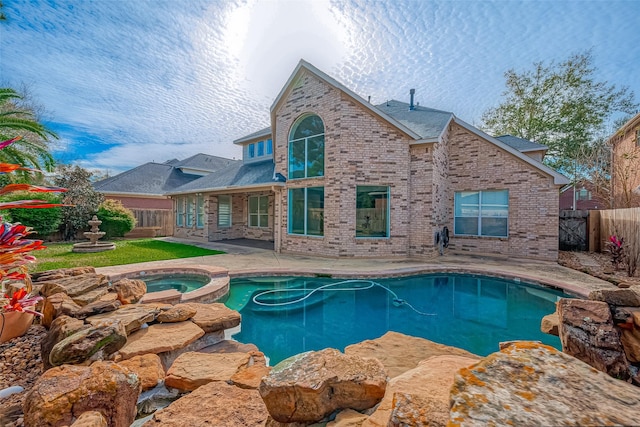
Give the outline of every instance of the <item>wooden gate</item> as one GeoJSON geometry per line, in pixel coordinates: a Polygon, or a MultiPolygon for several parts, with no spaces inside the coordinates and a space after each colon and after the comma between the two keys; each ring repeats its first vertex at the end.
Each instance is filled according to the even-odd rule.
{"type": "Polygon", "coordinates": [[[587,251],[589,239],[587,223],[589,214],[588,210],[560,210],[559,227],[559,250],[568,250],[587,251]]]}
{"type": "Polygon", "coordinates": [[[174,217],[173,210],[169,209],[139,209],[133,208],[132,211],[136,219],[136,226],[131,232],[126,234],[125,237],[145,237],[168,236],[173,235],[173,231],[174,217]]]}

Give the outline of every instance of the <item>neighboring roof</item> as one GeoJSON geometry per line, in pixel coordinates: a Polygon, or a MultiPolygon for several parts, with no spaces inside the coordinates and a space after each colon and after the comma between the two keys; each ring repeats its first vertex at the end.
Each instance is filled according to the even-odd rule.
{"type": "Polygon", "coordinates": [[[416,105],[414,109],[410,109],[410,104],[394,100],[390,100],[375,107],[412,130],[423,139],[438,139],[454,115],[450,112],[434,109],[416,105]]]}
{"type": "Polygon", "coordinates": [[[167,195],[207,191],[225,190],[234,187],[254,187],[264,185],[280,185],[274,179],[274,170],[275,166],[272,159],[267,159],[266,161],[246,164],[239,163],[233,164],[225,169],[213,174],[202,177],[172,190],[167,195]]]}
{"type": "Polygon", "coordinates": [[[495,138],[497,139],[521,152],[525,152],[546,150],[549,148],[546,146],[529,140],[514,136],[510,135],[503,135],[495,138]]]}
{"type": "Polygon", "coordinates": [[[244,142],[247,142],[254,139],[267,137],[272,135],[271,131],[271,127],[267,127],[258,131],[240,138],[233,141],[234,144],[240,144],[244,142]]]}
{"type": "Polygon", "coordinates": [[[199,175],[187,174],[169,164],[162,164],[149,162],[109,178],[93,183],[93,185],[96,190],[103,193],[129,193],[138,195],[142,194],[153,195],[162,195],[166,192],[199,178],[199,175]]]}
{"type": "Polygon", "coordinates": [[[200,153],[199,153],[184,160],[170,163],[171,165],[177,168],[186,169],[201,170],[199,171],[213,172],[227,167],[234,162],[239,162],[241,161],[200,153]]]}

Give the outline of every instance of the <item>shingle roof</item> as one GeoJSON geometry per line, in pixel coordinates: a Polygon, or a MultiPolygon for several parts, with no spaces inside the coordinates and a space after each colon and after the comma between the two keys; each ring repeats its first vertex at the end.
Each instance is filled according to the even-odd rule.
{"type": "Polygon", "coordinates": [[[225,168],[231,164],[239,161],[201,153],[199,153],[184,160],[171,163],[172,167],[194,169],[205,171],[212,172],[225,168]]]}
{"type": "Polygon", "coordinates": [[[249,141],[255,138],[261,137],[265,137],[271,135],[271,127],[267,127],[257,131],[233,141],[234,144],[238,144],[244,142],[249,141]]]}
{"type": "Polygon", "coordinates": [[[502,142],[522,152],[545,150],[549,147],[544,145],[525,139],[509,135],[495,137],[502,142]]]}
{"type": "Polygon", "coordinates": [[[431,139],[439,137],[446,126],[453,116],[453,113],[420,106],[415,106],[413,110],[410,110],[410,104],[394,100],[390,100],[382,104],[374,106],[404,125],[425,139],[431,139]]]}
{"type": "Polygon", "coordinates": [[[255,186],[255,185],[275,183],[273,178],[275,166],[271,158],[262,162],[243,164],[239,162],[231,165],[225,169],[209,175],[200,178],[167,192],[171,194],[202,191],[208,191],[232,187],[255,186]]]}
{"type": "Polygon", "coordinates": [[[114,176],[97,182],[92,185],[97,191],[107,193],[127,193],[157,195],[161,195],[168,191],[185,184],[198,178],[198,175],[186,174],[171,165],[149,162],[114,176]]]}

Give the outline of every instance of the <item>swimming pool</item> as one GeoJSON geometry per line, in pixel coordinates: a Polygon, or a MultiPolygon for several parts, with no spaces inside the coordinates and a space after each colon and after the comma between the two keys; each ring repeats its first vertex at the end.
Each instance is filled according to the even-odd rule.
{"type": "Polygon", "coordinates": [[[560,349],[560,339],[540,332],[541,317],[555,311],[555,303],[559,297],[572,297],[558,290],[509,280],[475,275],[451,274],[431,274],[418,276],[367,281],[347,281],[325,278],[281,277],[237,278],[231,280],[230,291],[225,302],[228,307],[240,311],[242,318],[241,331],[232,337],[242,343],[253,343],[269,357],[272,365],[294,354],[331,347],[343,350],[345,346],[365,340],[379,337],[388,331],[394,331],[465,349],[483,356],[498,350],[498,342],[512,340],[537,340],[560,349]]]}
{"type": "Polygon", "coordinates": [[[202,274],[180,273],[160,273],[156,274],[144,275],[138,277],[146,283],[148,293],[157,292],[173,289],[177,290],[178,292],[185,293],[199,289],[208,284],[211,280],[209,276],[202,274]]]}

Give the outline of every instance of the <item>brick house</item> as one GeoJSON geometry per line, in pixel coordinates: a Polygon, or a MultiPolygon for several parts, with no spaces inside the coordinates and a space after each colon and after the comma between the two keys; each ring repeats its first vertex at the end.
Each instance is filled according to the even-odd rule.
{"type": "Polygon", "coordinates": [[[613,208],[619,208],[640,207],[640,112],[624,124],[614,135],[609,138],[608,143],[612,148],[612,162],[611,185],[613,196],[613,208]]]}
{"type": "Polygon", "coordinates": [[[412,257],[431,256],[435,249],[434,236],[446,226],[450,231],[450,249],[481,254],[490,253],[549,260],[557,260],[558,240],[558,191],[569,180],[540,162],[546,148],[537,144],[521,147],[509,136],[495,138],[464,122],[451,113],[415,105],[412,91],[409,103],[390,101],[374,106],[307,62],[301,60],[271,106],[271,126],[233,142],[243,147],[243,164],[196,180],[167,193],[175,200],[176,226],[174,235],[208,241],[238,238],[272,240],[277,252],[339,257],[412,257]]]}

